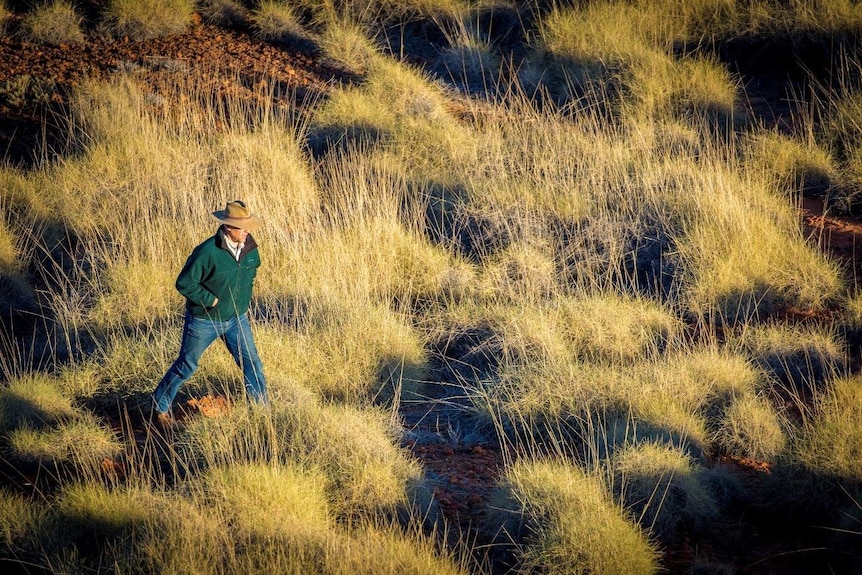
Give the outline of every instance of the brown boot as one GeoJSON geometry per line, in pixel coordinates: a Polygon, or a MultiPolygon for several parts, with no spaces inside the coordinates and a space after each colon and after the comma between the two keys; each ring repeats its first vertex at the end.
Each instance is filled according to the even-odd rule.
{"type": "Polygon", "coordinates": [[[170,412],[155,412],[155,422],[162,430],[166,432],[173,431],[177,429],[178,425],[176,420],[170,412]]]}

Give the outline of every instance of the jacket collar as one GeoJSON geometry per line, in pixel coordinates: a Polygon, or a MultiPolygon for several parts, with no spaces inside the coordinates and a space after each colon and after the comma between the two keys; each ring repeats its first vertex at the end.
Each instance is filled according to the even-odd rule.
{"type": "MultiPolygon", "coordinates": [[[[238,259],[242,260],[246,255],[257,247],[256,242],[251,234],[248,234],[243,248],[238,259]]],[[[219,227],[215,235],[215,242],[217,247],[226,251],[230,252],[227,247],[222,228],[219,227]]]]}

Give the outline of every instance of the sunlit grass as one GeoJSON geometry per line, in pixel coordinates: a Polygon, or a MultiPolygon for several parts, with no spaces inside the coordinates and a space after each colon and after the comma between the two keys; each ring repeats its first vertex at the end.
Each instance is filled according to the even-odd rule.
{"type": "Polygon", "coordinates": [[[70,471],[75,470],[87,476],[91,476],[99,470],[103,461],[117,456],[120,452],[121,446],[116,436],[108,429],[91,417],[80,416],[73,421],[62,423],[54,427],[42,429],[35,429],[24,427],[15,429],[9,432],[6,442],[10,458],[14,461],[40,465],[52,470],[60,468],[70,471]]]}
{"type": "MultiPolygon", "coordinates": [[[[754,3],[746,14],[731,0],[702,0],[694,3],[596,2],[558,8],[531,20],[521,86],[496,86],[495,100],[467,99],[420,68],[387,56],[375,20],[429,14],[450,42],[439,62],[463,92],[484,92],[500,72],[495,46],[475,32],[461,2],[292,3],[289,24],[308,24],[326,55],[364,78],[337,86],[302,112],[243,96],[215,98],[194,74],[161,73],[154,89],[132,75],[87,84],[73,95],[69,119],[76,153],[25,171],[0,169],[0,268],[38,286],[58,344],[76,352],[55,376],[10,378],[0,389],[3,457],[62,470],[55,511],[81,532],[46,534],[60,542],[47,561],[56,572],[136,561],[150,572],[455,573],[470,571],[421,532],[416,502],[431,492],[430,477],[404,448],[398,402],[452,388],[462,420],[508,448],[500,493],[492,514],[508,531],[520,572],[654,572],[659,559],[646,531],[671,540],[678,527],[698,532],[729,505],[710,466],[719,453],[776,464],[775,481],[787,488],[800,470],[857,483],[852,385],[829,380],[843,368],[844,341],[829,329],[764,324],[788,308],[816,313],[840,305],[851,323],[861,321],[860,303],[846,297],[839,267],[803,237],[796,209],[800,191],[848,176],[820,139],[792,139],[751,126],[752,136],[737,140],[715,126],[731,127],[741,94],[729,69],[714,58],[673,49],[675,44],[721,37],[731,25],[747,32],[808,26],[803,3],[754,3]],[[216,415],[189,414],[171,442],[151,436],[134,449],[128,481],[141,491],[99,488],[100,459],[117,457],[118,439],[91,413],[105,408],[134,420],[178,350],[183,300],[172,285],[187,253],[216,230],[210,212],[243,198],[266,223],[255,235],[263,259],[251,312],[273,404],[265,409],[245,404],[239,370],[219,343],[205,353],[200,369],[177,400],[223,394],[228,407],[216,415]],[[530,75],[541,75],[561,108],[527,89],[530,75]],[[788,394],[803,422],[788,418],[776,400],[788,394]],[[552,453],[559,462],[530,461],[552,453]],[[165,468],[152,465],[163,449],[165,468]]],[[[1,534],[16,547],[33,524],[17,499],[9,498],[9,528],[1,534]]],[[[822,27],[838,27],[844,2],[835,0],[822,27]]],[[[144,34],[142,23],[125,29],[110,14],[105,20],[120,35],[144,34]]],[[[209,18],[225,18],[238,7],[211,2],[209,18]]],[[[840,121],[853,135],[851,105],[840,121]]],[[[4,375],[21,370],[4,356],[4,375]]],[[[464,555],[477,551],[466,533],[464,555]]],[[[46,562],[34,544],[29,557],[46,562]]]]}
{"type": "Polygon", "coordinates": [[[256,34],[260,37],[267,40],[282,41],[306,37],[307,33],[299,21],[294,10],[289,3],[273,0],[264,0],[252,11],[250,19],[256,34]]]}
{"type": "Polygon", "coordinates": [[[614,478],[614,484],[627,508],[638,520],[641,526],[649,532],[673,540],[676,528],[683,526],[695,531],[702,528],[718,516],[720,507],[706,481],[707,469],[680,451],[666,444],[643,443],[630,446],[615,454],[610,465],[614,478]]]}
{"type": "Polygon", "coordinates": [[[55,380],[45,375],[28,375],[12,381],[0,388],[0,430],[7,432],[21,427],[32,428],[45,427],[72,420],[80,413],[72,404],[72,397],[64,392],[61,385],[55,380]]]}
{"type": "Polygon", "coordinates": [[[204,504],[223,511],[233,530],[245,538],[278,538],[289,544],[301,545],[306,541],[323,540],[330,527],[330,515],[326,492],[326,479],[319,472],[288,466],[251,464],[209,469],[204,476],[202,490],[206,498],[204,504]]]}
{"type": "Polygon", "coordinates": [[[264,413],[248,412],[242,405],[220,418],[194,420],[186,429],[192,450],[205,461],[222,466],[244,462],[282,461],[323,472],[331,489],[332,512],[339,516],[368,513],[383,509],[392,509],[406,502],[408,481],[416,479],[418,475],[417,465],[394,444],[395,429],[387,414],[374,409],[321,403],[316,397],[306,392],[297,394],[271,417],[264,413]]]}
{"type": "MultiPolygon", "coordinates": [[[[51,2],[36,6],[26,17],[24,21],[24,26],[30,38],[38,42],[54,45],[82,43],[85,38],[81,28],[83,18],[75,10],[72,4],[61,0],[55,0],[51,2]]],[[[4,19],[0,9],[0,23],[4,19]]]]}
{"type": "Polygon", "coordinates": [[[845,377],[831,381],[825,392],[818,396],[814,409],[814,418],[804,430],[804,435],[794,455],[800,463],[818,475],[828,475],[855,482],[859,482],[862,477],[862,440],[859,427],[856,423],[862,411],[862,388],[858,377],[845,377]]]}
{"type": "Polygon", "coordinates": [[[133,40],[144,40],[152,38],[177,34],[184,32],[191,22],[195,7],[194,3],[190,0],[111,0],[106,6],[102,19],[102,23],[108,32],[116,38],[121,39],[127,37],[133,40]]]}
{"type": "Polygon", "coordinates": [[[44,514],[44,510],[38,507],[21,495],[9,492],[4,489],[0,491],[0,539],[7,550],[12,550],[26,544],[28,536],[36,530],[37,526],[44,514]]]}
{"type": "Polygon", "coordinates": [[[775,408],[763,395],[747,394],[734,400],[724,412],[716,432],[716,444],[731,454],[759,461],[775,461],[785,448],[787,441],[782,418],[775,408]]]}
{"type": "Polygon", "coordinates": [[[658,555],[642,532],[613,501],[599,475],[589,473],[565,462],[537,462],[519,461],[507,470],[501,489],[503,499],[500,505],[501,520],[508,511],[509,534],[513,534],[523,528],[523,539],[518,549],[519,571],[525,573],[537,570],[552,572],[581,573],[611,572],[620,573],[656,573],[658,555]]]}

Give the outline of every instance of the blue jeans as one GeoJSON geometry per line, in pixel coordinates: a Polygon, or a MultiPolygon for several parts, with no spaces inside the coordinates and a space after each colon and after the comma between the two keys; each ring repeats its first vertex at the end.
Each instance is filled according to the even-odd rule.
{"type": "Polygon", "coordinates": [[[242,369],[246,392],[252,400],[264,404],[268,402],[265,379],[262,364],[253,339],[247,314],[224,321],[198,318],[190,315],[187,310],[184,320],[181,345],[178,357],[165,374],[153,393],[154,408],[161,413],[168,412],[179,389],[197,370],[200,358],[206,349],[218,338],[222,339],[239,367],[242,369]]]}

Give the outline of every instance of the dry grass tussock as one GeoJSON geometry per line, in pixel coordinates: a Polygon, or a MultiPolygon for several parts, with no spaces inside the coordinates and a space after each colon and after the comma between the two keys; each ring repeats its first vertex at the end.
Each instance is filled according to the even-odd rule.
{"type": "MultiPolygon", "coordinates": [[[[61,0],[36,6],[26,17],[23,25],[28,35],[35,41],[57,46],[64,44],[80,43],[85,39],[81,26],[83,18],[76,12],[72,4],[61,0]]],[[[0,22],[2,22],[2,14],[0,14],[0,22]]]]}
{"type": "Polygon", "coordinates": [[[581,573],[605,572],[628,573],[654,573],[658,568],[655,553],[641,530],[629,522],[623,510],[612,501],[600,475],[588,472],[566,462],[544,461],[519,461],[508,469],[500,487],[497,517],[508,534],[521,542],[517,552],[522,561],[520,572],[528,573],[538,569],[554,572],[581,573]]]}
{"type": "Polygon", "coordinates": [[[134,40],[142,40],[181,33],[185,31],[191,22],[195,7],[195,3],[191,0],[111,0],[106,6],[100,23],[107,33],[118,39],[127,38],[134,40]]]}

